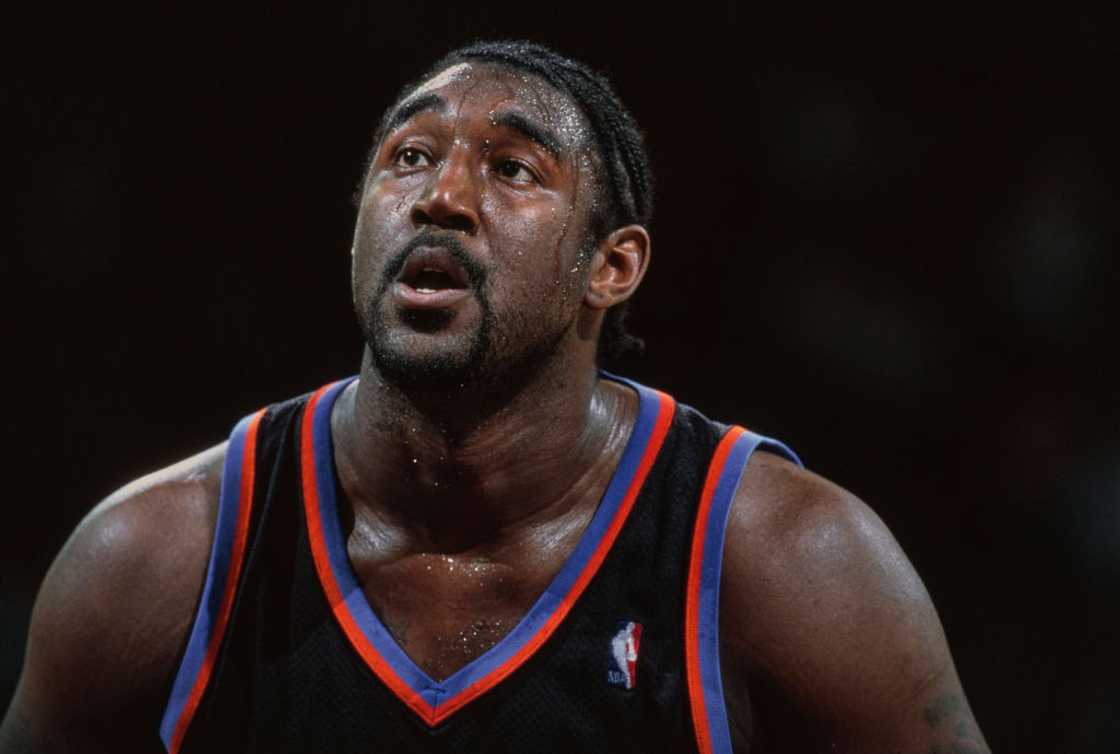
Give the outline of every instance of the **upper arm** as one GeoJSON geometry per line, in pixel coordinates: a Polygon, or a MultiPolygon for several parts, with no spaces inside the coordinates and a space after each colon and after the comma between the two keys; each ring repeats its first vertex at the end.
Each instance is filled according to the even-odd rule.
{"type": "Polygon", "coordinates": [[[33,610],[23,671],[14,697],[0,731],[0,751],[159,751],[158,727],[175,662],[184,641],[203,580],[213,528],[224,445],[133,483],[94,508],[75,530],[54,561],[43,582],[33,610]]]}
{"type": "MultiPolygon", "coordinates": [[[[756,454],[745,473],[729,522],[724,567],[725,586],[721,596],[722,634],[733,669],[760,691],[755,701],[760,719],[769,703],[787,708],[776,718],[803,722],[840,751],[953,752],[967,753],[988,751],[963,693],[935,607],[916,572],[880,518],[857,498],[829,482],[767,454],[756,454]]],[[[765,729],[769,721],[758,719],[756,726],[765,729]]]]}

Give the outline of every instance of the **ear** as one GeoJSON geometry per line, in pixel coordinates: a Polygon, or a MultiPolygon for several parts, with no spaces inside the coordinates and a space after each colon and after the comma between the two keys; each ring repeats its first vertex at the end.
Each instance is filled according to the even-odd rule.
{"type": "Polygon", "coordinates": [[[598,244],[591,265],[590,276],[584,298],[584,303],[594,309],[605,310],[629,298],[636,291],[644,276],[650,260],[650,236],[643,226],[634,224],[622,227],[615,230],[598,244]]]}

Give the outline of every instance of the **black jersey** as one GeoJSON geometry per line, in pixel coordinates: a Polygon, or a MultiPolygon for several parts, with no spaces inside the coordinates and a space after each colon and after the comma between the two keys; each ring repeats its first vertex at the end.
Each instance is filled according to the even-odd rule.
{"type": "Polygon", "coordinates": [[[750,454],[760,446],[798,460],[786,446],[742,429],[718,424],[660,392],[605,373],[603,377],[627,384],[639,394],[638,416],[619,463],[590,524],[555,578],[520,622],[493,647],[444,680],[433,680],[403,652],[368,603],[349,561],[339,514],[341,492],[335,471],[330,428],[331,407],[349,379],[262,410],[241,421],[231,435],[223,473],[217,525],[204,588],[159,731],[169,752],[523,752],[732,751],[719,672],[718,592],[725,525],[732,498],[750,454]]]}

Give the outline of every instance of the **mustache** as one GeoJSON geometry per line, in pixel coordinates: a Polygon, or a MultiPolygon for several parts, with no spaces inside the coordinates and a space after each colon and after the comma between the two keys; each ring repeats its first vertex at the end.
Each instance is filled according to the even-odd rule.
{"type": "Polygon", "coordinates": [[[469,253],[456,236],[438,234],[430,230],[425,230],[418,234],[390,259],[383,272],[379,291],[385,292],[400,273],[412,252],[420,247],[443,248],[464,271],[472,287],[478,290],[486,280],[487,272],[469,253]]]}

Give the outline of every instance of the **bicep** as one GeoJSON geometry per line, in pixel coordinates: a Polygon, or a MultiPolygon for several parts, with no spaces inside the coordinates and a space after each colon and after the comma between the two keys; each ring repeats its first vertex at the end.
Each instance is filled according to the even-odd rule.
{"type": "MultiPolygon", "coordinates": [[[[0,731],[0,754],[24,752],[158,751],[139,742],[142,737],[130,727],[138,722],[130,716],[151,717],[151,708],[136,684],[144,684],[142,672],[126,654],[130,639],[116,640],[120,634],[128,634],[129,629],[108,619],[114,604],[110,594],[100,587],[98,573],[87,574],[85,590],[79,587],[81,561],[72,550],[73,540],[56,560],[41,588],[33,614],[20,681],[0,731]]],[[[160,744],[154,735],[148,743],[160,744]]]]}
{"type": "Polygon", "coordinates": [[[70,751],[161,752],[158,727],[174,663],[187,630],[205,567],[208,539],[191,535],[211,526],[204,499],[192,485],[163,485],[111,505],[102,505],[82,522],[56,558],[42,584],[32,614],[24,664],[17,691],[4,720],[1,753],[70,751]]]}
{"type": "Polygon", "coordinates": [[[26,717],[23,713],[20,692],[18,688],[9,707],[0,724],[0,754],[36,754],[50,750],[37,745],[31,734],[26,717]]]}
{"type": "MultiPolygon", "coordinates": [[[[111,724],[122,725],[123,721],[111,718],[94,725],[85,715],[74,714],[75,709],[62,705],[47,703],[40,697],[35,699],[26,693],[26,685],[21,681],[0,726],[0,754],[58,754],[74,752],[132,752],[152,754],[163,750],[158,739],[142,740],[124,727],[113,730],[111,724]]],[[[96,702],[92,700],[88,707],[96,707],[96,702]]]]}
{"type": "Polygon", "coordinates": [[[765,537],[753,536],[752,547],[734,547],[728,552],[731,590],[724,601],[732,652],[753,675],[765,677],[767,687],[774,689],[805,723],[821,731],[837,751],[930,752],[941,746],[946,751],[979,752],[988,751],[964,696],[936,610],[917,573],[881,520],[865,504],[822,480],[811,499],[791,502],[789,514],[774,520],[765,537]]]}
{"type": "Polygon", "coordinates": [[[25,685],[21,682],[0,725],[0,754],[56,754],[80,752],[134,752],[138,754],[154,754],[165,751],[155,731],[147,732],[133,725],[135,721],[119,714],[120,710],[106,710],[101,719],[94,719],[87,713],[99,707],[96,700],[74,707],[53,703],[40,697],[34,699],[24,692],[25,685]]]}

